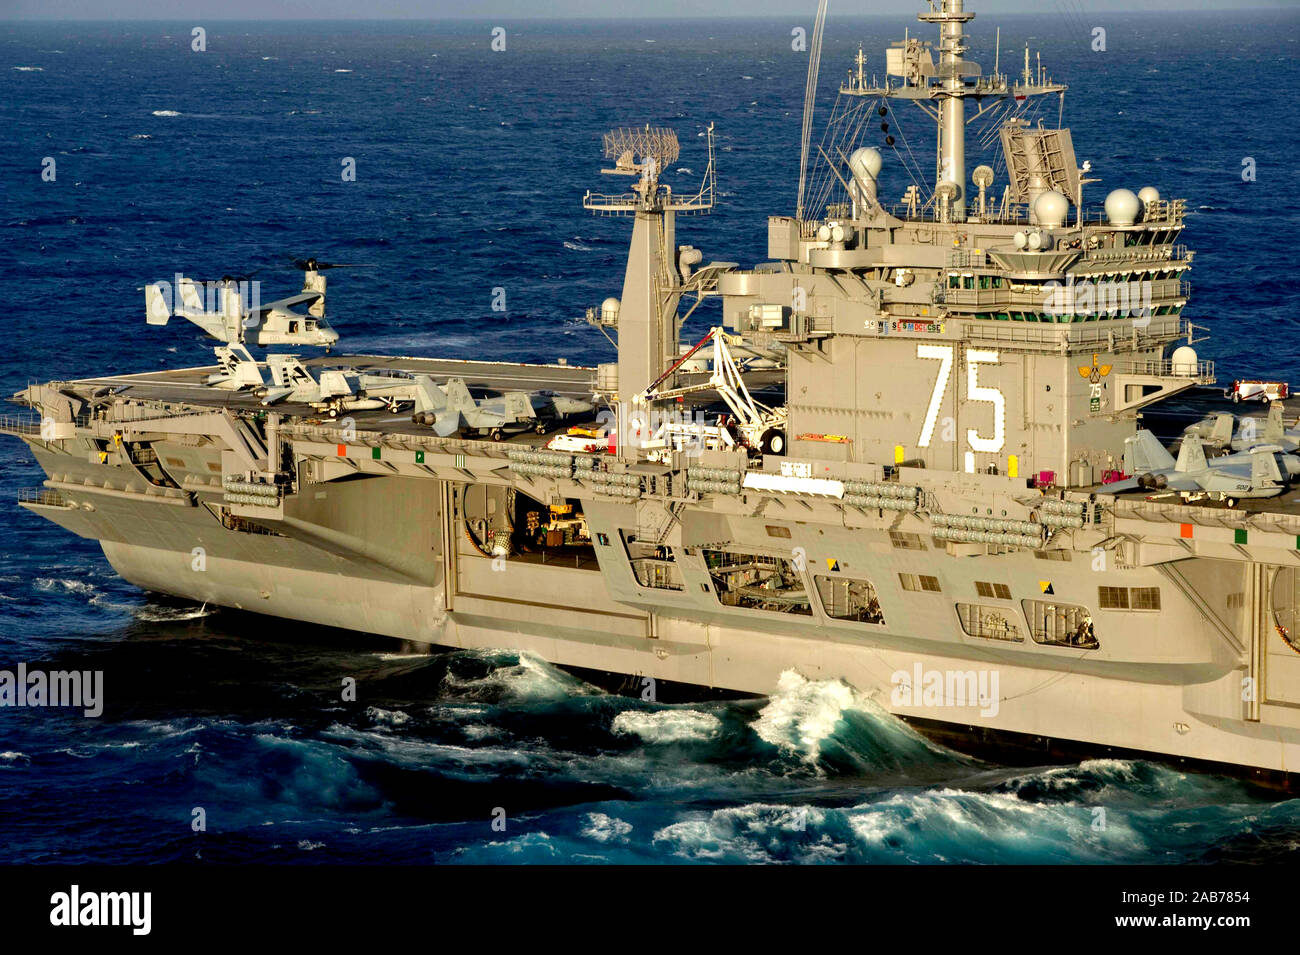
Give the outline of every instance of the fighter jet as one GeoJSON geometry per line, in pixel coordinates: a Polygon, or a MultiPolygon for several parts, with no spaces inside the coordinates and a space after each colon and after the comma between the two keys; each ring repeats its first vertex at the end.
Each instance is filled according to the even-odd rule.
{"type": "Polygon", "coordinates": [[[246,347],[240,344],[225,346],[219,346],[214,349],[220,362],[221,371],[207,377],[204,383],[210,386],[227,390],[238,391],[248,388],[258,388],[265,384],[261,371],[246,347]]]}
{"type": "Polygon", "coordinates": [[[421,383],[414,396],[413,422],[432,427],[439,436],[445,437],[469,431],[501,441],[507,432],[516,432],[531,429],[540,435],[564,419],[594,411],[592,402],[560,396],[551,391],[542,391],[532,395],[520,391],[508,392],[499,397],[477,400],[473,398],[463,380],[459,378],[449,379],[444,387],[435,385],[424,376],[418,376],[427,380],[421,383]]]}
{"type": "Polygon", "coordinates": [[[1176,461],[1150,431],[1142,430],[1125,440],[1124,463],[1126,472],[1135,476],[1130,479],[1105,485],[1096,493],[1113,494],[1141,490],[1177,493],[1189,498],[1208,497],[1223,501],[1231,508],[1239,499],[1273,497],[1282,493],[1290,483],[1300,477],[1300,459],[1276,445],[1261,445],[1249,451],[1227,455],[1207,461],[1201,437],[1191,434],[1184,436],[1176,461]]]}
{"type": "Polygon", "coordinates": [[[1261,431],[1254,418],[1243,419],[1236,438],[1231,440],[1231,447],[1235,450],[1247,450],[1260,445],[1277,445],[1287,452],[1295,452],[1300,449],[1300,421],[1290,429],[1285,428],[1283,417],[1283,408],[1281,402],[1272,402],[1269,407],[1268,414],[1261,431]]]}
{"type": "Polygon", "coordinates": [[[317,380],[296,355],[272,354],[267,356],[267,365],[273,384],[256,390],[261,402],[267,406],[284,401],[304,403],[333,417],[344,411],[363,410],[386,408],[395,413],[402,402],[413,401],[421,386],[414,378],[359,373],[350,369],[327,369],[321,371],[317,380]]]}

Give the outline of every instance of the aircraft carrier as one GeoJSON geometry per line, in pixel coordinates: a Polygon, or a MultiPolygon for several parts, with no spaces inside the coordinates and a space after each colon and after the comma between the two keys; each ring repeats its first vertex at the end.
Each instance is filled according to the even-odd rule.
{"type": "MultiPolygon", "coordinates": [[[[634,125],[605,135],[608,181],[628,185],[583,196],[587,210],[631,221],[623,285],[586,316],[617,344],[617,363],[588,367],[363,355],[254,359],[247,344],[333,345],[324,313],[326,263],[305,262],[302,294],[267,306],[244,302],[234,279],[214,309],[189,279],[149,286],[148,321],[187,318],[220,340],[217,366],[34,384],[13,398],[26,409],[1,427],[27,444],[48,478],[18,504],[75,534],[98,541],[115,571],[140,588],[227,607],[456,648],[513,647],[568,666],[758,694],[774,692],[784,671],[851,683],[897,715],[947,739],[1024,745],[1044,754],[1076,748],[1194,762],[1287,783],[1300,761],[1300,510],[1295,506],[1296,438],[1281,418],[1234,417],[1212,365],[1195,354],[1202,330],[1184,318],[1193,253],[1181,243],[1186,202],[1139,182],[1098,192],[1066,126],[1027,123],[1025,105],[1066,93],[1031,51],[997,49],[991,71],[965,58],[971,14],[960,0],[936,0],[918,16],[931,41],[910,33],[876,61],[861,52],[845,73],[820,142],[812,134],[825,5],[813,31],[795,213],[768,219],[768,261],[746,268],[677,242],[678,219],[710,211],[715,195],[711,128],[703,182],[678,193],[663,180],[681,150],[674,131],[634,125]],[[917,116],[936,135],[933,167],[894,139],[917,116]],[[705,301],[721,318],[700,342],[682,342],[682,323],[705,301]],[[979,135],[991,162],[967,170],[967,135],[979,135]],[[1155,404],[1189,414],[1174,427],[1154,428],[1155,404]]],[[[1270,398],[1283,411],[1286,388],[1233,383],[1232,396],[1270,398]]]]}

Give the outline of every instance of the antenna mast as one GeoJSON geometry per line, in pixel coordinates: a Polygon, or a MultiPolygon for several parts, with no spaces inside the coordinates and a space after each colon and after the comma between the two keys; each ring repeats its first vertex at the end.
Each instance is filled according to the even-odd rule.
{"type": "Polygon", "coordinates": [[[802,123],[800,171],[796,209],[796,219],[802,220],[813,114],[814,111],[824,25],[829,0],[819,0],[819,6],[815,20],[805,92],[802,123]]]}

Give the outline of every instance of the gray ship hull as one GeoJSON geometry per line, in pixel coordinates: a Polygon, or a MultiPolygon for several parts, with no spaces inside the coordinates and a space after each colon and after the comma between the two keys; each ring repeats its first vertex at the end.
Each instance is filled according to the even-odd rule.
{"type": "MultiPolygon", "coordinates": [[[[595,542],[588,555],[485,554],[475,534],[492,494],[473,482],[372,473],[305,487],[283,514],[233,529],[223,526],[203,504],[220,500],[215,488],[184,503],[138,481],[113,489],[104,466],[29,439],[57,497],[24,505],[80,535],[101,541],[107,559],[122,577],[143,589],[269,615],[452,648],[516,648],[560,665],[767,695],[791,672],[805,680],[842,680],[902,718],[949,728],[960,738],[1024,737],[1236,766],[1247,772],[1288,773],[1300,757],[1300,694],[1284,653],[1295,655],[1263,625],[1263,594],[1232,612],[1227,595],[1268,587],[1291,554],[1224,546],[1220,557],[1163,550],[1158,541],[1100,569],[1091,548],[1044,556],[1023,550],[970,559],[959,546],[890,530],[897,515],[832,513],[825,502],[775,502],[726,510],[717,503],[651,515],[648,506],[552,487],[582,506],[595,542]],[[1010,598],[984,597],[1025,630],[1017,603],[1042,599],[1046,583],[1059,603],[1096,606],[1098,588],[1157,588],[1159,628],[1154,613],[1094,610],[1097,649],[970,635],[956,606],[980,592],[988,579],[1006,586],[1010,598]],[[785,609],[776,602],[728,606],[707,545],[716,540],[739,554],[802,554],[807,606],[785,609]],[[661,536],[677,554],[672,579],[646,580],[628,547],[611,544],[658,520],[669,525],[661,536]],[[837,574],[872,582],[884,622],[840,619],[823,581],[837,574]],[[918,573],[937,579],[939,591],[910,590],[901,582],[918,573]],[[1262,677],[1258,704],[1243,700],[1243,680],[1253,672],[1262,677]]],[[[546,499],[538,479],[526,485],[530,494],[546,499]]],[[[362,469],[381,465],[364,455],[362,469]]]]}

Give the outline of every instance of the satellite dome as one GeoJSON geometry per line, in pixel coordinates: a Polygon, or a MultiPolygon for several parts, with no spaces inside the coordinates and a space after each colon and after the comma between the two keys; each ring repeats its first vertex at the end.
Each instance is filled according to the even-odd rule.
{"type": "Polygon", "coordinates": [[[601,318],[606,322],[611,322],[617,319],[620,308],[620,300],[615,297],[607,297],[601,304],[601,318]]]}
{"type": "Polygon", "coordinates": [[[1154,187],[1148,186],[1141,189],[1137,195],[1143,206],[1160,200],[1160,192],[1154,187]]]}
{"type": "Polygon", "coordinates": [[[871,147],[860,147],[849,156],[849,167],[854,178],[861,178],[865,177],[873,180],[877,178],[883,164],[882,157],[876,149],[871,147]]]}
{"type": "Polygon", "coordinates": [[[1183,376],[1192,376],[1198,373],[1199,361],[1197,352],[1190,346],[1184,345],[1175,349],[1171,357],[1171,370],[1174,375],[1183,376]]]}
{"type": "Polygon", "coordinates": [[[1026,232],[1022,231],[1017,231],[1014,235],[1013,239],[1016,249],[1023,250],[1027,247],[1028,239],[1026,232]]]}
{"type": "Polygon", "coordinates": [[[1038,195],[1033,204],[1033,210],[1035,221],[1046,228],[1059,228],[1064,224],[1069,206],[1067,198],[1062,194],[1054,190],[1048,190],[1038,195]]]}
{"type": "Polygon", "coordinates": [[[1129,190],[1120,188],[1110,192],[1105,201],[1105,212],[1109,223],[1113,226],[1130,226],[1134,224],[1141,206],[1138,196],[1129,190]]]}

